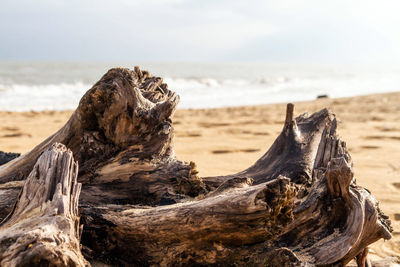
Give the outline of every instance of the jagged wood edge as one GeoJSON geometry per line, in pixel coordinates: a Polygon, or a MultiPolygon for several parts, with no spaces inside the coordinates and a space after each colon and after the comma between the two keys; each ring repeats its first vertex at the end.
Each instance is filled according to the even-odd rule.
{"type": "Polygon", "coordinates": [[[74,160],[71,152],[63,145],[57,143],[42,153],[28,176],[14,209],[8,218],[1,223],[0,228],[0,266],[30,266],[34,265],[71,266],[85,266],[89,265],[81,253],[80,234],[82,230],[79,223],[79,215],[78,206],[81,184],[77,182],[78,164],[74,160]]]}

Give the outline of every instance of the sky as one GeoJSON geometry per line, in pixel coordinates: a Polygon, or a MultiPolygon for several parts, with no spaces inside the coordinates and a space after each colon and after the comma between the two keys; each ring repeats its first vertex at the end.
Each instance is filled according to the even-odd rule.
{"type": "Polygon", "coordinates": [[[246,62],[303,63],[352,63],[356,64],[373,63],[391,63],[396,64],[400,62],[400,0],[338,0],[332,1],[310,0],[256,0],[252,1],[220,0],[69,0],[1,0],[0,9],[0,60],[55,61],[130,61],[153,62],[246,62]]]}

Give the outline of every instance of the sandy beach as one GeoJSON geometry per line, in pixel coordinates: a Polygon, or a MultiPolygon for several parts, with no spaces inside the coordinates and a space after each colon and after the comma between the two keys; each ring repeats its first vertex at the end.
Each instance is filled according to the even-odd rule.
{"type": "MultiPolygon", "coordinates": [[[[390,241],[379,241],[371,246],[370,252],[376,259],[396,255],[400,261],[400,113],[400,93],[391,93],[336,99],[320,99],[313,101],[295,103],[295,114],[318,111],[323,108],[328,108],[336,114],[339,121],[338,131],[344,141],[346,141],[353,159],[356,179],[358,184],[369,189],[380,203],[380,207],[391,219],[394,230],[393,237],[390,241]]],[[[196,162],[201,176],[222,175],[233,173],[243,170],[249,166],[265,153],[282,129],[285,111],[285,104],[266,105],[213,109],[179,110],[175,113],[173,120],[175,127],[175,151],[178,158],[183,160],[196,162]]],[[[65,124],[73,111],[15,112],[2,112],[0,114],[0,151],[26,153],[65,124]]]]}

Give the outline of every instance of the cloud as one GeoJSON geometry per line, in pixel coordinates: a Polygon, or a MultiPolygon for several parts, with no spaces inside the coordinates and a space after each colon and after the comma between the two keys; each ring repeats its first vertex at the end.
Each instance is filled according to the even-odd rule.
{"type": "Polygon", "coordinates": [[[224,60],[231,61],[244,60],[305,61],[309,60],[318,61],[340,60],[344,61],[383,60],[400,60],[400,55],[396,48],[400,45],[400,33],[397,28],[400,22],[400,16],[396,15],[400,6],[400,2],[388,0],[384,1],[364,0],[344,1],[297,0],[273,1],[260,0],[248,1],[222,0],[218,1],[204,0],[116,0],[112,1],[66,0],[53,1],[49,0],[30,1],[26,0],[3,0],[0,16],[0,33],[3,37],[0,46],[0,59],[103,60],[152,61],[213,61],[224,60]]]}

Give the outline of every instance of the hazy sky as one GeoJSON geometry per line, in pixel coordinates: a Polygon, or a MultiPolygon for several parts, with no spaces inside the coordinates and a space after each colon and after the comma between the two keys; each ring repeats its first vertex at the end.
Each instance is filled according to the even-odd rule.
{"type": "Polygon", "coordinates": [[[0,0],[0,60],[9,60],[128,61],[241,61],[315,63],[400,63],[400,0],[334,0],[330,1],[316,0],[262,0],[258,1],[210,0],[92,0],[0,0]]]}

